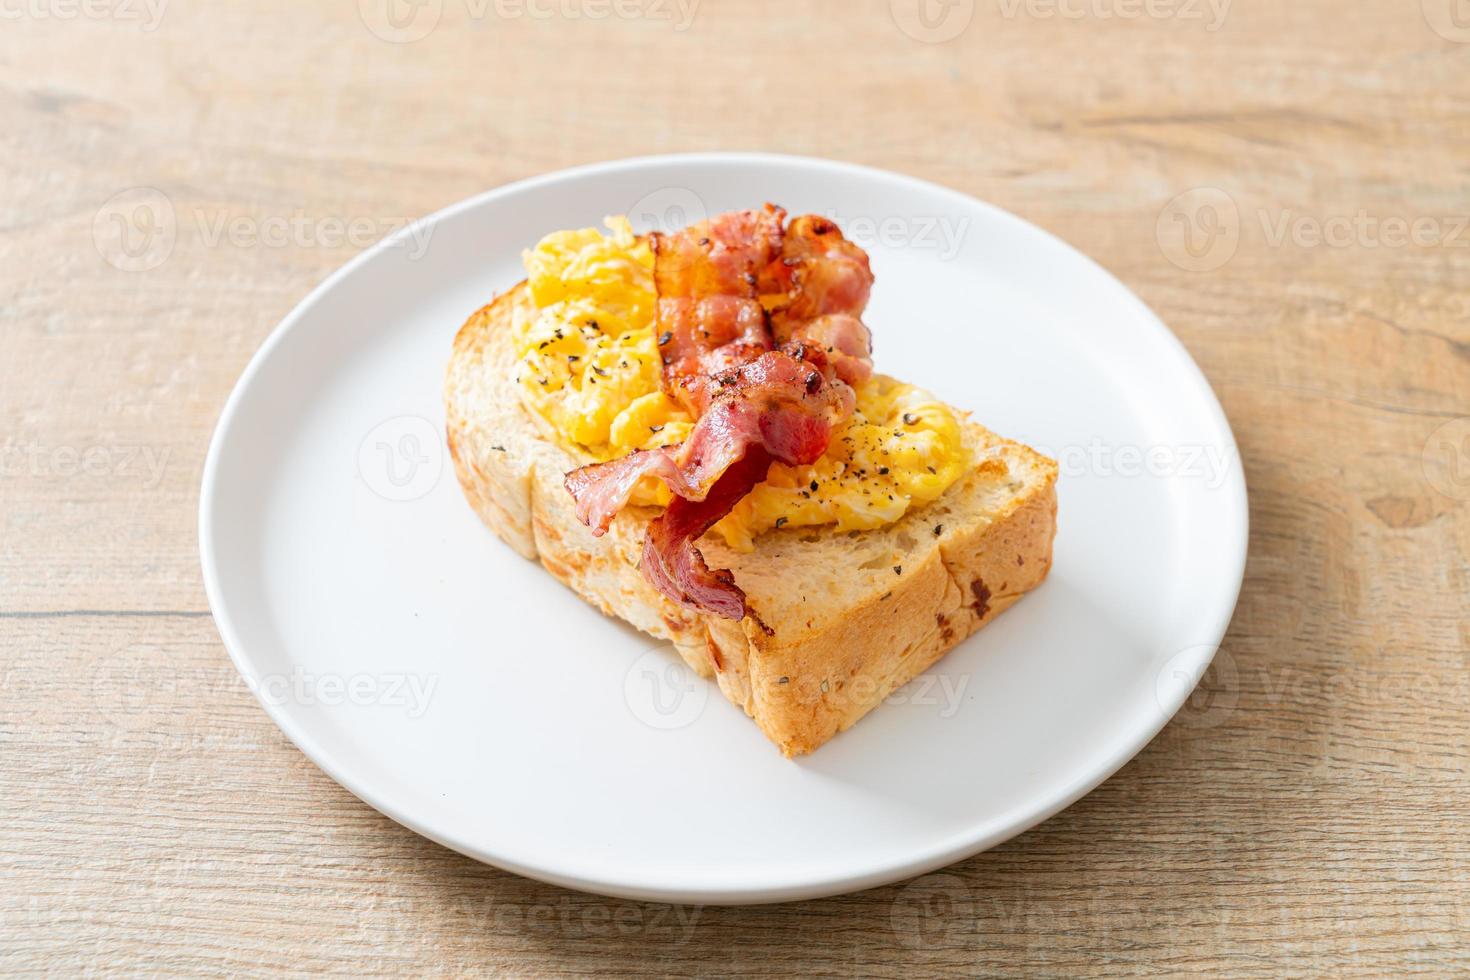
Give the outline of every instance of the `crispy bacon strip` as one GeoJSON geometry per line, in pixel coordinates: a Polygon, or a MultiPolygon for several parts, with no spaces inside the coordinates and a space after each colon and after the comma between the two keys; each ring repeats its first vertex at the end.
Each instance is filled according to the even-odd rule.
{"type": "Polygon", "coordinates": [[[794,325],[826,315],[845,313],[859,318],[867,305],[874,279],[866,251],[844,237],[834,221],[815,215],[805,215],[792,220],[783,238],[780,264],[769,267],[762,287],[765,292],[779,294],[784,300],[772,315],[777,343],[785,341],[794,325]]]}
{"type": "Polygon", "coordinates": [[[738,366],[772,348],[766,312],[755,299],[740,299],[730,296],[700,298],[660,298],[658,305],[658,325],[665,364],[663,387],[666,392],[696,417],[704,413],[714,394],[711,376],[738,366]]]}
{"type": "Polygon", "coordinates": [[[654,255],[654,279],[658,301],[656,326],[663,363],[664,390],[697,417],[705,411],[713,394],[709,376],[743,364],[773,347],[767,313],[759,301],[758,288],[762,274],[782,253],[784,211],[769,204],[763,210],[726,213],[675,234],[651,233],[650,242],[654,255]]]}
{"type": "Polygon", "coordinates": [[[666,512],[650,524],[642,559],[644,574],[654,586],[679,603],[737,620],[751,613],[728,570],[710,571],[694,543],[762,480],[773,460],[793,465],[812,464],[826,452],[834,426],[852,414],[856,399],[852,387],[871,375],[870,336],[861,319],[873,281],[865,252],[844,238],[833,222],[814,216],[799,218],[783,231],[784,210],[767,204],[765,210],[727,213],[673,235],[652,234],[664,389],[699,419],[685,443],[578,469],[565,477],[580,519],[601,535],[644,476],[653,474],[676,494],[666,512]]]}
{"type": "Polygon", "coordinates": [[[855,387],[867,380],[872,374],[870,331],[862,321],[855,316],[847,314],[833,314],[795,324],[788,346],[799,344],[809,351],[820,352],[830,365],[830,372],[846,384],[855,387]]]}
{"type": "Polygon", "coordinates": [[[874,279],[866,252],[845,238],[834,222],[818,216],[808,215],[793,219],[785,233],[780,260],[768,266],[760,287],[773,307],[770,316],[774,343],[804,342],[826,351],[837,376],[854,387],[871,377],[871,334],[860,319],[867,305],[874,279]]]}
{"type": "Polygon", "coordinates": [[[726,514],[766,476],[772,460],[762,447],[753,447],[721,476],[704,500],[692,501],[676,496],[663,514],[650,523],[642,555],[641,568],[647,578],[659,591],[680,603],[736,620],[744,618],[748,612],[744,592],[734,582],[733,574],[727,569],[710,570],[703,556],[694,543],[726,514]]]}

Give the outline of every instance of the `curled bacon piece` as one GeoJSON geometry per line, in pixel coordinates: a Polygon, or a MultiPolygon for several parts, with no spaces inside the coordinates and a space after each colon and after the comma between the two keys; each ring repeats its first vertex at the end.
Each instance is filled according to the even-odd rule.
{"type": "Polygon", "coordinates": [[[650,242],[654,257],[654,281],[658,299],[656,328],[663,362],[663,389],[696,416],[702,415],[712,396],[709,376],[739,365],[773,347],[768,316],[757,295],[762,273],[782,254],[784,210],[769,204],[761,211],[729,212],[675,234],[651,233],[650,242]]]}
{"type": "Polygon", "coordinates": [[[775,343],[802,342],[826,351],[837,376],[850,385],[858,385],[871,376],[871,334],[860,319],[868,301],[874,279],[866,252],[845,238],[834,222],[818,216],[808,215],[794,219],[785,233],[780,260],[769,267],[761,288],[765,295],[777,297],[770,318],[775,343]]]}
{"type": "Polygon", "coordinates": [[[798,324],[788,345],[799,344],[808,349],[820,352],[830,364],[832,372],[846,384],[856,387],[872,376],[870,332],[864,323],[855,316],[847,314],[826,315],[798,324]]]}
{"type": "Polygon", "coordinates": [[[646,474],[663,481],[676,496],[664,513],[650,524],[642,558],[643,573],[662,593],[685,605],[737,620],[750,613],[728,570],[710,571],[694,543],[765,477],[772,460],[799,466],[816,462],[827,450],[834,427],[853,413],[856,400],[852,387],[871,375],[870,336],[861,319],[873,281],[865,252],[846,240],[833,222],[812,215],[796,219],[784,230],[785,211],[768,204],[763,210],[727,213],[672,235],[651,234],[664,390],[698,418],[687,441],[576,470],[565,477],[579,518],[600,536],[646,474]]]}
{"type": "Polygon", "coordinates": [[[753,447],[721,476],[704,500],[695,502],[676,496],[665,511],[650,524],[641,560],[641,569],[649,581],[661,592],[678,602],[732,619],[741,620],[747,613],[745,594],[734,582],[733,574],[727,569],[710,570],[694,542],[722,518],[765,477],[772,460],[762,447],[753,447]]]}
{"type": "Polygon", "coordinates": [[[760,447],[769,457],[794,466],[813,463],[826,452],[832,427],[852,413],[856,397],[848,385],[829,383],[819,366],[783,350],[770,352],[711,381],[718,393],[685,442],[675,446],[638,451],[615,461],[583,467],[566,475],[565,485],[575,499],[577,517],[597,534],[603,534],[645,474],[661,479],[682,500],[703,501],[720,477],[753,447],[760,447]]]}
{"type": "Polygon", "coordinates": [[[708,406],[714,393],[711,376],[742,364],[772,347],[766,313],[757,300],[723,295],[698,299],[690,298],[660,299],[658,305],[658,326],[665,364],[663,389],[697,418],[708,406]]]}
{"type": "Polygon", "coordinates": [[[777,343],[786,341],[801,323],[834,314],[847,314],[859,318],[867,305],[874,279],[867,254],[857,245],[845,239],[835,223],[821,216],[807,215],[792,220],[783,240],[780,264],[769,268],[764,290],[782,295],[785,300],[773,311],[772,324],[777,343]]]}

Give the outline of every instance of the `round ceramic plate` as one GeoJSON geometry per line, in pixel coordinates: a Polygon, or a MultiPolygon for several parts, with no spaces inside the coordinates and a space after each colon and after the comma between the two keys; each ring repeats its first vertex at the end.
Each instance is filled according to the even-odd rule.
{"type": "Polygon", "coordinates": [[[503,187],[438,213],[373,247],[323,283],[288,316],[249,365],[221,416],[204,473],[200,519],[203,574],[214,615],[232,658],[275,722],[315,763],[363,800],[415,831],[477,859],[545,881],[619,897],[698,903],[742,903],[815,897],[882,884],[930,871],[1006,840],[1075,801],[1129,760],[1177,711],[1210,661],[1235,605],[1247,548],[1247,498],[1232,435],[1211,389],[1176,339],[1126,287],[1064,243],[989,204],[918,180],[846,164],[776,156],[719,154],[638,159],[582,168],[503,187]],[[641,231],[769,201],[834,218],[870,253],[877,280],[868,314],[880,370],[929,389],[994,429],[1059,459],[1059,530],[1050,580],[842,735],[806,758],[788,760],[715,688],[684,669],[671,649],[599,613],[484,529],[461,497],[444,444],[441,384],[453,334],[471,312],[522,278],[520,252],[550,231],[599,224],[606,214],[629,214],[641,231]]]}

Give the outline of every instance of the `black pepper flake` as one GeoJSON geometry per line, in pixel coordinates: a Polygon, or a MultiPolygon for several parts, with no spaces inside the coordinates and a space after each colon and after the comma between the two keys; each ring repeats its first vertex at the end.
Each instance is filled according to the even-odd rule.
{"type": "Polygon", "coordinates": [[[890,472],[889,467],[885,466],[880,466],[878,469],[878,473],[881,475],[886,475],[890,472]]]}
{"type": "Polygon", "coordinates": [[[710,238],[706,237],[699,238],[699,246],[709,246],[711,242],[710,238]]]}
{"type": "Polygon", "coordinates": [[[495,451],[501,452],[505,452],[507,451],[503,445],[492,445],[490,448],[495,451]]]}
{"type": "Polygon", "coordinates": [[[659,346],[664,346],[671,342],[672,338],[672,331],[665,331],[658,339],[659,346]]]}
{"type": "Polygon", "coordinates": [[[568,362],[575,362],[580,360],[580,355],[571,354],[567,356],[568,362]]]}
{"type": "Polygon", "coordinates": [[[599,330],[600,328],[598,321],[595,319],[588,319],[585,325],[595,330],[599,330]]]}
{"type": "Polygon", "coordinates": [[[788,518],[784,516],[777,518],[775,522],[775,528],[778,529],[782,528],[788,521],[788,518]]]}
{"type": "Polygon", "coordinates": [[[784,685],[789,683],[789,677],[783,676],[778,679],[777,683],[780,685],[784,685]]]}
{"type": "Polygon", "coordinates": [[[544,349],[553,342],[550,340],[546,340],[541,342],[538,346],[538,350],[544,349]]]}
{"type": "Polygon", "coordinates": [[[651,433],[658,433],[664,430],[664,424],[658,425],[651,425],[648,427],[651,433]]]}
{"type": "Polygon", "coordinates": [[[902,417],[904,424],[909,425],[913,425],[917,424],[919,420],[919,416],[909,413],[904,413],[902,417]]]}
{"type": "Polygon", "coordinates": [[[602,377],[606,377],[610,375],[606,370],[595,365],[593,365],[592,369],[595,374],[602,377]]]}
{"type": "Polygon", "coordinates": [[[927,466],[926,468],[930,474],[937,474],[936,469],[932,466],[927,466]]]}
{"type": "Polygon", "coordinates": [[[902,565],[897,565],[893,566],[893,570],[896,575],[902,575],[902,565]]]}
{"type": "Polygon", "coordinates": [[[816,492],[819,488],[818,480],[817,482],[814,478],[810,483],[809,487],[811,491],[816,492]]]}
{"type": "Polygon", "coordinates": [[[933,532],[935,536],[939,536],[942,534],[944,526],[943,524],[938,524],[934,526],[933,532]]]}

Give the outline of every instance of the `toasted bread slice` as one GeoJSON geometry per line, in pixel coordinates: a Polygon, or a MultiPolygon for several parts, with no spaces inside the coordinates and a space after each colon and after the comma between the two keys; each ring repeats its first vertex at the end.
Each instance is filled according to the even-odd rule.
{"type": "Polygon", "coordinates": [[[720,686],[788,756],[808,753],[853,723],[1042,581],[1050,569],[1056,510],[1056,463],[967,420],[964,425],[976,466],[937,501],[913,510],[892,526],[858,533],[807,527],[768,532],[757,539],[753,553],[738,553],[710,534],[699,543],[711,568],[729,568],[769,633],[749,619],[737,622],[684,609],[651,588],[637,568],[646,526],[658,509],[629,507],[600,539],[576,520],[563,474],[587,462],[563,450],[522,402],[514,380],[516,359],[511,336],[515,307],[531,301],[524,283],[472,315],[455,338],[446,380],[447,439],[464,494],[486,525],[525,557],[537,560],[590,604],[672,644],[694,669],[720,686]]]}

